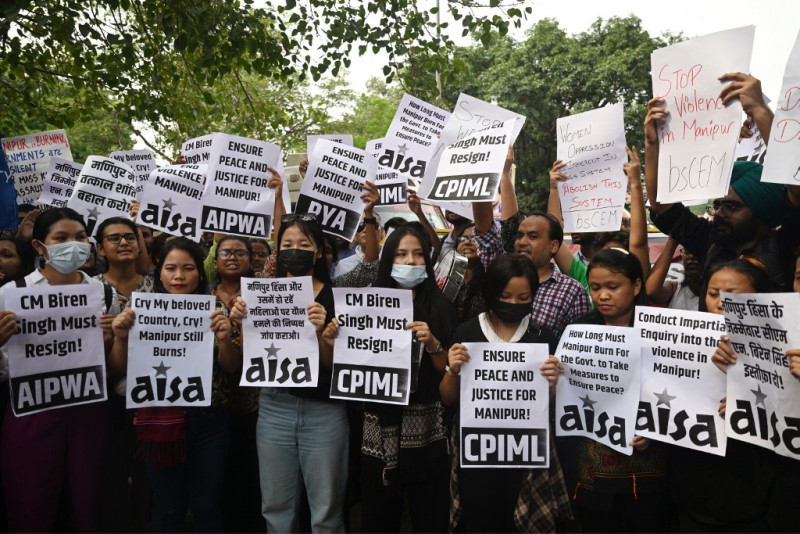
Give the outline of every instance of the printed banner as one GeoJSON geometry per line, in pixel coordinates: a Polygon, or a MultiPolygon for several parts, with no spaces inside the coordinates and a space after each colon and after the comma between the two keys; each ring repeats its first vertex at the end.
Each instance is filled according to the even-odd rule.
{"type": "Polygon", "coordinates": [[[522,128],[526,117],[462,93],[459,97],[453,112],[447,122],[441,136],[437,149],[427,165],[425,175],[418,192],[420,198],[428,199],[442,208],[472,219],[471,209],[464,202],[448,202],[431,199],[435,184],[439,165],[446,147],[464,139],[477,132],[504,122],[514,122],[513,129],[508,139],[508,144],[513,144],[522,128]]]}
{"type": "Polygon", "coordinates": [[[311,276],[267,279],[241,278],[241,295],[247,306],[248,313],[243,322],[243,348],[244,362],[240,385],[263,387],[315,387],[318,381],[319,369],[319,347],[315,327],[308,319],[306,307],[315,301],[311,276]]]}
{"type": "Polygon", "coordinates": [[[157,167],[154,153],[151,150],[144,149],[140,150],[133,150],[115,151],[110,154],[111,158],[126,164],[131,168],[134,174],[134,180],[137,184],[141,181],[146,181],[150,175],[157,167]]]}
{"type": "Polygon", "coordinates": [[[354,146],[353,140],[353,136],[349,134],[325,134],[321,135],[307,135],[307,155],[311,155],[315,148],[317,141],[321,139],[327,140],[332,142],[351,147],[354,146]]]}
{"type": "Polygon", "coordinates": [[[335,398],[404,405],[408,404],[410,391],[416,388],[415,380],[419,370],[420,359],[416,358],[412,367],[412,334],[404,327],[413,320],[413,304],[411,290],[375,288],[333,288],[336,314],[339,325],[339,334],[335,342],[332,380],[330,397],[335,398]]]}
{"type": "Polygon", "coordinates": [[[495,124],[486,129],[474,133],[446,147],[439,160],[434,183],[429,198],[433,200],[446,201],[492,201],[496,195],[510,144],[510,137],[517,121],[510,121],[495,124]]]}
{"type": "Polygon", "coordinates": [[[12,178],[18,194],[17,200],[18,204],[33,203],[41,194],[44,177],[50,164],[50,158],[57,157],[72,161],[72,154],[65,130],[61,129],[2,139],[2,145],[12,178]]]}
{"type": "MultiPolygon", "coordinates": [[[[377,205],[402,205],[407,203],[407,196],[408,180],[393,169],[385,167],[378,163],[375,184],[378,189],[380,199],[377,205]]],[[[376,160],[381,156],[384,138],[366,141],[366,152],[372,155],[376,160]]]]}
{"type": "Polygon", "coordinates": [[[638,435],[672,444],[721,456],[725,455],[727,442],[724,430],[724,420],[717,415],[721,399],[726,396],[726,377],[711,360],[721,335],[725,332],[724,318],[718,314],[648,307],[636,307],[634,327],[641,328],[642,342],[642,385],[636,431],[638,435]]]}
{"type": "Polygon", "coordinates": [[[621,227],[628,182],[622,167],[627,160],[623,110],[623,104],[618,103],[567,117],[557,118],[557,157],[567,165],[562,170],[570,179],[559,183],[558,191],[564,220],[564,232],[593,232],[618,231],[621,227]]]}
{"type": "Polygon", "coordinates": [[[772,123],[772,129],[769,139],[770,143],[768,153],[764,159],[764,167],[762,177],[763,182],[779,183],[793,185],[800,185],[800,33],[799,31],[787,62],[780,96],[772,123]]]}
{"type": "Polygon", "coordinates": [[[83,216],[86,221],[87,234],[93,236],[96,227],[104,220],[113,217],[122,217],[129,218],[130,201],[135,198],[135,190],[132,171],[127,165],[110,158],[99,156],[89,156],[81,170],[71,198],[68,202],[68,206],[83,216]]]}
{"type": "Polygon", "coordinates": [[[449,112],[405,93],[400,102],[394,117],[383,140],[381,154],[378,160],[380,166],[396,171],[404,178],[421,180],[425,174],[426,167],[436,149],[441,134],[450,116],[449,112]]]}
{"type": "Polygon", "coordinates": [[[80,284],[62,286],[8,287],[5,291],[5,308],[15,314],[17,333],[11,337],[6,346],[8,361],[12,408],[17,416],[76,405],[106,401],[106,378],[104,346],[100,320],[103,309],[103,289],[101,284],[80,284]]]}
{"type": "Polygon", "coordinates": [[[182,144],[181,153],[186,164],[208,164],[210,158],[212,141],[215,135],[219,134],[215,132],[187,140],[182,144]]]}
{"type": "Polygon", "coordinates": [[[79,175],[83,165],[57,157],[52,157],[42,185],[42,192],[37,201],[40,205],[47,205],[55,207],[62,207],[66,206],[73,193],[79,175]]]}
{"type": "Polygon", "coordinates": [[[742,294],[722,293],[724,316],[731,345],[737,356],[736,363],[728,366],[725,430],[728,437],[773,450],[781,455],[800,460],[800,380],[791,375],[786,350],[800,348],[800,293],[774,294],[742,294]]]}
{"type": "Polygon", "coordinates": [[[139,195],[140,207],[138,222],[156,231],[161,231],[172,235],[186,237],[198,242],[202,235],[199,223],[202,212],[202,197],[207,169],[207,164],[193,165],[186,164],[161,167],[153,171],[149,179],[142,183],[143,187],[139,195]]]}
{"type": "Polygon", "coordinates": [[[128,409],[143,407],[200,406],[210,406],[211,402],[214,353],[214,334],[210,327],[210,317],[215,308],[215,297],[210,295],[187,295],[133,292],[132,297],[132,308],[136,315],[134,326],[129,333],[126,390],[126,405],[128,409]]]}
{"type": "Polygon", "coordinates": [[[665,203],[722,197],[727,194],[734,157],[742,121],[742,108],[738,98],[725,107],[718,95],[724,86],[718,79],[722,74],[734,72],[749,72],[755,26],[748,26],[707,35],[653,51],[651,58],[651,69],[654,95],[665,99],[664,106],[670,113],[659,133],[660,148],[658,170],[658,202],[665,203]]]}
{"type": "Polygon", "coordinates": [[[632,455],[633,449],[629,444],[634,438],[641,385],[640,332],[636,328],[593,325],[570,325],[563,333],[556,354],[564,367],[564,372],[559,378],[556,388],[556,436],[583,436],[603,444],[623,454],[632,455]]]}
{"type": "Polygon", "coordinates": [[[461,467],[549,468],[549,383],[539,370],[550,353],[546,344],[502,343],[464,343],[471,359],[462,365],[460,376],[460,411],[461,467]]]}
{"type": "Polygon", "coordinates": [[[271,233],[276,191],[267,187],[271,176],[268,167],[276,169],[281,158],[281,149],[277,145],[253,139],[225,134],[215,134],[212,140],[211,151],[207,172],[207,185],[203,200],[202,230],[225,233],[235,235],[268,239],[271,233]]]}
{"type": "Polygon", "coordinates": [[[365,203],[361,200],[363,184],[367,181],[374,182],[378,164],[373,157],[364,150],[345,146],[323,139],[317,141],[315,151],[309,156],[309,164],[295,208],[296,213],[314,213],[325,232],[338,236],[348,241],[353,241],[365,203]]]}

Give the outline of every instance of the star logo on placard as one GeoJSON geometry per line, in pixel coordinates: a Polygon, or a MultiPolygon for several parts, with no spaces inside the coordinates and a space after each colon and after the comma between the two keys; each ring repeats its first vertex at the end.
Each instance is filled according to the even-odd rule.
{"type": "Polygon", "coordinates": [[[756,405],[760,404],[765,407],[766,407],[764,402],[767,397],[767,395],[762,392],[761,389],[760,385],[758,385],[757,390],[751,390],[751,391],[754,395],[756,398],[755,403],[756,405]]]}
{"type": "Polygon", "coordinates": [[[595,401],[589,398],[588,393],[583,397],[579,397],[579,399],[583,402],[583,406],[581,407],[585,408],[594,409],[593,406],[599,401],[595,401]]]}
{"type": "Polygon", "coordinates": [[[171,368],[170,366],[166,366],[163,361],[158,365],[160,366],[153,366],[153,369],[156,370],[156,377],[161,376],[167,376],[167,371],[171,368]]]}
{"type": "Polygon", "coordinates": [[[653,392],[653,393],[658,399],[657,406],[664,405],[669,408],[671,408],[671,401],[677,398],[676,396],[669,395],[665,387],[662,393],[653,392]]]}
{"type": "Polygon", "coordinates": [[[404,144],[399,146],[398,149],[398,153],[402,155],[406,155],[404,154],[409,150],[409,146],[408,148],[405,143],[404,144]]]}
{"type": "Polygon", "coordinates": [[[88,217],[91,218],[97,219],[99,215],[99,210],[95,207],[91,208],[93,209],[88,210],[88,217]]]}
{"type": "Polygon", "coordinates": [[[276,348],[272,342],[270,348],[264,348],[267,352],[267,358],[277,358],[277,354],[280,349],[281,348],[276,348]]]}
{"type": "Polygon", "coordinates": [[[162,201],[164,205],[164,209],[169,210],[170,210],[174,207],[175,203],[173,201],[172,203],[171,196],[170,198],[162,201]]]}

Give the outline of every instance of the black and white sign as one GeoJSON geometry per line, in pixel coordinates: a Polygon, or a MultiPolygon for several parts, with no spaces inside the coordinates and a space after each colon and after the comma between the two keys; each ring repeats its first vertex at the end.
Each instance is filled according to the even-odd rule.
{"type": "Polygon", "coordinates": [[[465,343],[470,359],[462,365],[460,376],[460,405],[461,467],[545,468],[549,466],[549,384],[539,369],[548,357],[548,346],[544,344],[498,343],[465,343]]]}
{"type": "Polygon", "coordinates": [[[17,416],[70,406],[98,402],[106,400],[105,354],[100,319],[103,308],[103,289],[100,283],[62,286],[8,287],[5,291],[5,308],[15,314],[17,333],[11,337],[6,346],[8,358],[12,408],[17,416]]]}
{"type": "Polygon", "coordinates": [[[339,323],[339,333],[334,346],[333,374],[330,397],[336,398],[404,405],[408,404],[411,376],[412,333],[404,327],[413,320],[413,304],[411,290],[375,288],[333,288],[336,316],[339,323]]]}
{"type": "Polygon", "coordinates": [[[241,278],[241,294],[247,306],[248,312],[243,323],[243,343],[244,364],[240,385],[244,386],[291,387],[315,387],[318,381],[319,369],[319,347],[315,327],[308,319],[306,307],[314,302],[312,277],[267,278],[241,278]]]}
{"type": "Polygon", "coordinates": [[[93,235],[97,226],[106,219],[113,217],[122,217],[129,218],[130,205],[136,194],[132,170],[125,164],[110,158],[98,156],[89,156],[81,170],[71,198],[68,202],[68,206],[83,216],[86,221],[86,230],[89,235],[93,235]]]}
{"type": "Polygon", "coordinates": [[[354,238],[364,205],[361,199],[362,187],[366,181],[374,181],[378,163],[366,151],[321,139],[316,142],[315,150],[309,157],[309,164],[295,208],[296,213],[311,213],[315,214],[324,231],[350,241],[354,238]]]}
{"type": "Polygon", "coordinates": [[[642,385],[636,431],[638,435],[676,445],[721,456],[725,455],[727,442],[724,430],[724,422],[718,415],[720,400],[726,395],[726,377],[711,360],[721,335],[725,332],[724,318],[716,314],[640,306],[635,309],[635,327],[641,329],[642,341],[642,385]]]}
{"type": "Polygon", "coordinates": [[[138,218],[140,223],[149,227],[155,231],[162,231],[172,235],[186,237],[198,242],[202,234],[199,222],[202,215],[202,201],[207,165],[167,165],[154,170],[147,181],[142,182],[143,188],[139,195],[140,207],[138,218]]]}
{"type": "Polygon", "coordinates": [[[72,195],[74,188],[83,165],[57,157],[51,158],[49,166],[42,185],[42,192],[37,202],[42,205],[46,205],[56,207],[65,207],[72,195]]]}
{"type": "Polygon", "coordinates": [[[628,444],[634,439],[637,413],[640,395],[641,376],[640,333],[635,328],[592,325],[570,325],[563,333],[556,354],[564,367],[564,373],[559,377],[556,394],[556,436],[585,436],[624,454],[631,455],[634,449],[628,444]]]}
{"type": "Polygon", "coordinates": [[[266,239],[271,233],[275,199],[275,191],[267,186],[272,175],[268,168],[276,169],[281,158],[281,150],[277,145],[253,139],[225,134],[217,134],[212,137],[211,152],[207,172],[207,184],[203,200],[202,230],[266,239]]]}
{"type": "Polygon", "coordinates": [[[214,356],[214,334],[210,327],[210,317],[215,308],[215,297],[208,295],[186,295],[134,292],[131,299],[136,318],[128,339],[128,362],[126,388],[127,408],[155,406],[211,406],[212,376],[214,356]]]}

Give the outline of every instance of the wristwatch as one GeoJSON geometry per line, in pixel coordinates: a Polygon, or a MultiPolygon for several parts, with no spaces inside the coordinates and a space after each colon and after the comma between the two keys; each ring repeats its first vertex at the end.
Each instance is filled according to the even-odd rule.
{"type": "Polygon", "coordinates": [[[372,217],[364,217],[362,221],[365,225],[367,224],[371,224],[375,226],[377,226],[377,222],[376,218],[372,217]]]}
{"type": "Polygon", "coordinates": [[[452,375],[451,376],[457,377],[460,375],[458,374],[453,372],[450,367],[448,362],[445,367],[445,373],[452,375]]]}

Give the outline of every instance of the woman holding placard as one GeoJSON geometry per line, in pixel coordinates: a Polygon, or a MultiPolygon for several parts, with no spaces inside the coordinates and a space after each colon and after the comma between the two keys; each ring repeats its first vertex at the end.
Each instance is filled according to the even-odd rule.
{"type": "Polygon", "coordinates": [[[333,316],[333,298],[328,267],[323,253],[324,240],[321,228],[313,214],[289,214],[282,217],[276,243],[276,274],[280,277],[312,277],[315,301],[307,306],[308,320],[316,326],[320,352],[319,376],[317,386],[312,388],[262,388],[259,403],[259,413],[256,432],[262,497],[262,510],[269,532],[296,532],[299,527],[298,519],[301,491],[305,486],[311,515],[311,527],[313,532],[340,532],[344,530],[343,510],[346,496],[348,461],[348,424],[345,402],[329,399],[332,362],[332,347],[320,339],[323,328],[333,316]]]}
{"type": "MultiPolygon", "coordinates": [[[[464,469],[459,468],[460,444],[458,425],[454,424],[451,443],[454,453],[452,458],[450,531],[481,532],[523,532],[555,530],[557,518],[571,518],[569,499],[560,465],[555,450],[551,447],[550,468],[543,470],[496,468],[464,469]],[[545,523],[534,523],[533,513],[520,509],[521,503],[532,502],[541,495],[545,496],[546,503],[537,502],[542,512],[537,520],[545,523]]],[[[461,366],[471,358],[462,342],[519,343],[547,343],[550,353],[554,352],[557,341],[551,332],[531,323],[530,311],[534,296],[538,288],[538,275],[530,258],[521,254],[506,254],[498,257],[487,270],[482,286],[483,301],[487,303],[487,310],[458,327],[453,336],[454,343],[448,352],[448,367],[439,387],[442,399],[448,406],[459,403],[461,366]]],[[[540,369],[555,386],[559,363],[552,355],[540,369]]]]}
{"type": "MultiPolygon", "coordinates": [[[[373,403],[365,406],[361,464],[362,530],[366,532],[395,532],[399,529],[404,500],[408,498],[413,532],[445,532],[448,519],[448,499],[447,482],[449,461],[447,453],[445,411],[440,399],[438,388],[447,363],[445,346],[457,323],[456,310],[436,286],[428,246],[422,235],[411,226],[404,225],[397,228],[385,241],[374,286],[413,290],[414,320],[406,326],[413,333],[411,377],[411,394],[408,406],[373,403]]],[[[332,341],[338,333],[338,324],[334,319],[323,334],[332,341]]]]}
{"type": "MultiPolygon", "coordinates": [[[[240,369],[242,358],[240,340],[231,336],[231,322],[221,310],[212,311],[210,326],[215,335],[211,406],[207,408],[139,408],[135,421],[140,450],[147,464],[154,495],[155,507],[153,529],[157,532],[178,532],[184,530],[187,504],[191,505],[196,532],[221,532],[223,528],[221,505],[222,483],[226,465],[229,441],[228,414],[227,405],[231,395],[224,373],[236,373],[240,369]]],[[[208,293],[208,285],[203,265],[204,253],[200,246],[182,236],[166,243],[155,273],[155,292],[185,295],[194,294],[203,295],[208,293]]],[[[115,340],[112,353],[127,362],[128,336],[136,318],[132,309],[128,308],[114,319],[113,326],[115,340]]]]}
{"type": "MultiPolygon", "coordinates": [[[[671,528],[672,512],[667,487],[667,464],[663,445],[636,435],[630,445],[635,449],[630,457],[588,438],[565,438],[562,458],[567,481],[575,481],[574,499],[579,518],[584,532],[646,532],[667,531],[671,528]]],[[[599,251],[593,258],[588,268],[590,291],[595,310],[578,320],[575,324],[592,324],[627,327],[633,325],[635,305],[646,301],[641,264],[634,254],[622,249],[612,248],[599,251]]]]}
{"type": "MultiPolygon", "coordinates": [[[[101,481],[110,435],[109,405],[106,401],[44,411],[17,417],[9,405],[4,418],[0,440],[3,481],[10,531],[54,531],[61,498],[65,496],[72,530],[89,532],[98,530],[102,486],[101,481]]],[[[79,270],[89,256],[90,248],[84,219],[70,208],[55,208],[40,214],[33,226],[33,248],[43,258],[44,266],[34,271],[16,284],[30,287],[51,285],[100,284],[79,270]]],[[[110,347],[112,316],[120,311],[115,293],[108,288],[100,322],[107,351],[110,347]]],[[[14,315],[0,307],[0,346],[4,346],[16,331],[14,315]]],[[[4,289],[16,285],[12,282],[0,289],[0,306],[5,306],[4,289]]],[[[3,351],[3,364],[5,368],[6,357],[3,351]]],[[[109,360],[109,368],[115,363],[109,360]]]]}
{"type": "MultiPolygon", "coordinates": [[[[671,449],[671,482],[673,498],[677,508],[681,532],[757,532],[769,530],[767,523],[767,512],[771,490],[775,477],[774,455],[765,448],[728,438],[725,457],[717,456],[677,447],[671,449]]],[[[709,277],[704,291],[705,307],[710,313],[723,314],[721,293],[759,293],[768,291],[771,282],[764,266],[759,260],[751,258],[715,264],[709,270],[709,277]]],[[[723,372],[727,371],[727,365],[734,362],[736,358],[728,342],[728,336],[724,335],[711,359],[723,372]]],[[[721,399],[720,414],[724,418],[726,399],[721,399]]]]}

